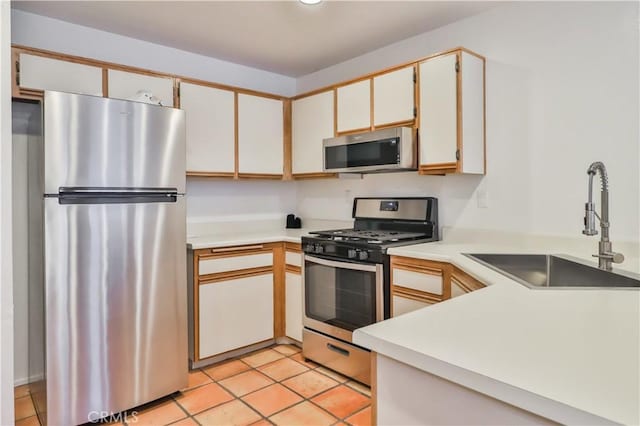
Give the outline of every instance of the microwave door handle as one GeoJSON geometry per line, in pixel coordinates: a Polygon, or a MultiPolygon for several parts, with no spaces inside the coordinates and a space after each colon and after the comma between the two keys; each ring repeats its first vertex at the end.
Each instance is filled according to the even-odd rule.
{"type": "Polygon", "coordinates": [[[318,264],[330,267],[363,271],[372,272],[377,272],[378,267],[377,269],[376,265],[364,264],[351,263],[347,262],[333,261],[312,256],[305,255],[304,259],[312,262],[318,264]]]}

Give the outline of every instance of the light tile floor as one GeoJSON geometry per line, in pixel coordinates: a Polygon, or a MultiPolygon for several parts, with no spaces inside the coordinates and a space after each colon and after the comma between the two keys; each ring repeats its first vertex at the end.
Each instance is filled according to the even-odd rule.
{"type": "MultiPolygon", "coordinates": [[[[133,410],[137,412],[135,417],[129,415],[129,425],[270,425],[315,426],[345,424],[356,426],[371,425],[370,392],[369,388],[303,358],[299,348],[291,345],[277,345],[244,356],[190,372],[188,387],[183,391],[133,410]]],[[[24,385],[15,389],[16,426],[39,426],[28,387],[24,385]]]]}

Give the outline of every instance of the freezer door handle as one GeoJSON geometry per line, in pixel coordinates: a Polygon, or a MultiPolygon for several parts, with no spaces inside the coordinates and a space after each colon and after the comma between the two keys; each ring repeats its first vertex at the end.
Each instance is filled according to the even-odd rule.
{"type": "Polygon", "coordinates": [[[175,203],[179,195],[176,188],[99,188],[77,187],[61,187],[57,195],[48,195],[51,197],[57,197],[59,204],[63,205],[76,204],[121,204],[144,203],[175,203]]]}

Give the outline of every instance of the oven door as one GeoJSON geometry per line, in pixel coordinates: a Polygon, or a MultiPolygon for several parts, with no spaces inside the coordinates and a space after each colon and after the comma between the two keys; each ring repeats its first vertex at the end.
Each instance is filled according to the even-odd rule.
{"type": "Polygon", "coordinates": [[[379,321],[383,320],[383,264],[375,264],[355,263],[331,260],[314,256],[304,255],[303,286],[303,294],[304,314],[303,323],[305,327],[318,331],[348,342],[352,342],[352,331],[379,321]]]}

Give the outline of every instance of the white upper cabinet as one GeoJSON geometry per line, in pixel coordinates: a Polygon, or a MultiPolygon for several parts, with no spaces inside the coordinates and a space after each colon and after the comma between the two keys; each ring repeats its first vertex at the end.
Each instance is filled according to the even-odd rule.
{"type": "Polygon", "coordinates": [[[484,59],[463,51],[461,55],[461,64],[460,62],[462,101],[461,109],[462,119],[462,147],[460,168],[462,173],[485,174],[485,108],[484,59]]]}
{"type": "Polygon", "coordinates": [[[343,86],[337,88],[337,133],[343,132],[368,129],[371,127],[371,79],[368,79],[343,86]]]}
{"type": "Polygon", "coordinates": [[[323,159],[322,144],[323,139],[334,137],[334,91],[329,91],[292,101],[292,174],[319,173],[323,172],[322,157],[323,159]]]}
{"type": "Polygon", "coordinates": [[[154,96],[160,99],[162,105],[171,107],[174,105],[173,100],[173,89],[174,83],[172,77],[158,77],[110,69],[108,72],[108,98],[129,99],[134,98],[139,91],[145,91],[149,92],[154,96]]]}
{"type": "Polygon", "coordinates": [[[430,58],[419,65],[419,93],[420,111],[419,116],[420,151],[419,168],[421,173],[461,173],[484,174],[485,170],[484,97],[484,58],[462,51],[458,51],[430,58]]]}
{"type": "Polygon", "coordinates": [[[415,73],[413,66],[409,66],[374,77],[373,82],[374,126],[378,126],[413,121],[415,108],[415,83],[414,79],[415,73]]]}
{"type": "Polygon", "coordinates": [[[102,68],[93,66],[21,53],[19,57],[19,84],[21,88],[41,90],[51,90],[90,95],[103,96],[102,83],[102,68]]]}
{"type": "Polygon", "coordinates": [[[283,146],[283,131],[284,125],[283,102],[280,100],[244,94],[238,94],[238,155],[239,173],[271,175],[282,175],[284,155],[283,146]]]}
{"type": "Polygon", "coordinates": [[[233,175],[235,171],[235,97],[234,92],[184,82],[180,82],[180,106],[186,113],[186,152],[187,171],[192,172],[233,175]]]}
{"type": "Polygon", "coordinates": [[[457,55],[453,53],[430,59],[420,64],[420,83],[419,87],[420,99],[420,165],[435,165],[456,163],[457,137],[457,76],[456,69],[457,55]]]}

